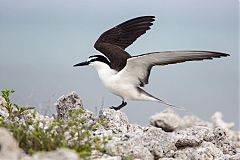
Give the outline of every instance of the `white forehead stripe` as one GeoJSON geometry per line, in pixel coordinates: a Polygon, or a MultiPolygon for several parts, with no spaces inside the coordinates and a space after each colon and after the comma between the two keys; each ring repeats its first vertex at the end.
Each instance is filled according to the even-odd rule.
{"type": "MultiPolygon", "coordinates": [[[[91,60],[99,58],[96,56],[92,56],[94,57],[90,57],[87,61],[91,61],[91,60]]],[[[110,62],[110,60],[108,59],[109,58],[103,55],[100,55],[104,57],[110,62]]]]}
{"type": "Polygon", "coordinates": [[[88,61],[90,61],[97,58],[98,57],[92,57],[87,60],[88,61]]]}

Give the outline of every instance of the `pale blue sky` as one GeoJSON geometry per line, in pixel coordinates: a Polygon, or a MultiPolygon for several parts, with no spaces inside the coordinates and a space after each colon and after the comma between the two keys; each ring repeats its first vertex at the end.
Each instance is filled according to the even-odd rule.
{"type": "MultiPolygon", "coordinates": [[[[239,115],[238,70],[239,51],[238,45],[239,5],[237,0],[155,0],[141,1],[135,0],[131,1],[127,0],[117,1],[106,0],[96,1],[90,0],[86,1],[72,0],[0,0],[0,88],[13,88],[17,91],[13,97],[15,102],[23,105],[28,104],[40,107],[50,112],[54,112],[53,104],[59,96],[74,90],[81,96],[85,105],[89,110],[94,111],[96,106],[100,106],[104,98],[104,106],[119,105],[121,100],[107,91],[102,85],[95,71],[91,68],[72,68],[73,64],[83,61],[93,54],[99,53],[92,46],[102,32],[128,19],[144,15],[156,15],[156,21],[151,29],[126,50],[133,55],[154,51],[173,50],[209,50],[229,53],[231,57],[200,62],[191,62],[154,68],[151,73],[150,84],[145,88],[150,93],[168,102],[185,108],[202,118],[208,120],[215,111],[223,112],[225,120],[237,123],[239,115]]],[[[150,115],[163,110],[166,106],[150,102],[130,102],[122,111],[126,113],[132,123],[146,124],[150,115]]],[[[188,114],[181,111],[177,111],[182,115],[188,114]]]]}

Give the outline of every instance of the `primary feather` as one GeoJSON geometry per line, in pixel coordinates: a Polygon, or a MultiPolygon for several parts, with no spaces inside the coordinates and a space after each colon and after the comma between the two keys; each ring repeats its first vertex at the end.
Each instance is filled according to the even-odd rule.
{"type": "Polygon", "coordinates": [[[204,51],[167,51],[163,52],[156,52],[144,54],[132,57],[132,58],[127,59],[127,63],[126,66],[118,73],[123,77],[128,77],[128,79],[131,79],[132,83],[140,85],[142,88],[145,84],[149,84],[148,83],[150,72],[152,67],[156,65],[166,65],[170,64],[181,63],[187,61],[198,61],[202,60],[209,59],[224,57],[229,56],[228,54],[218,52],[204,51]]]}

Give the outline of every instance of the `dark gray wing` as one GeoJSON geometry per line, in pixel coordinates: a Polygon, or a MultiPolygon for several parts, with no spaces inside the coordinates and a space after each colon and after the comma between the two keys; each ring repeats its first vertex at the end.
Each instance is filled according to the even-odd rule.
{"type": "Polygon", "coordinates": [[[206,59],[210,59],[224,57],[229,56],[229,54],[222,53],[218,52],[204,51],[166,51],[164,52],[158,52],[150,53],[132,57],[127,60],[127,64],[119,73],[121,77],[127,77],[132,83],[143,87],[145,84],[149,84],[148,83],[150,72],[152,67],[156,65],[165,65],[179,63],[187,61],[197,61],[206,59]]]}
{"type": "Polygon", "coordinates": [[[125,51],[123,50],[133,43],[137,38],[144,34],[148,30],[149,30],[151,25],[153,25],[152,21],[153,22],[155,17],[153,16],[141,16],[143,17],[138,17],[127,21],[122,23],[107,31],[102,34],[99,38],[94,45],[95,48],[106,56],[110,61],[112,66],[111,67],[116,70],[119,71],[124,68],[125,64],[126,66],[127,59],[131,57],[132,56],[125,51]]]}

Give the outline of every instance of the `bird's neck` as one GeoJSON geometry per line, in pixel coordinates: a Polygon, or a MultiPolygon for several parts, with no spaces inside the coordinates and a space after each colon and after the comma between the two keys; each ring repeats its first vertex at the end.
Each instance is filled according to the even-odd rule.
{"type": "Polygon", "coordinates": [[[100,79],[104,81],[104,79],[109,78],[116,74],[117,72],[117,71],[111,68],[110,67],[110,66],[104,63],[99,64],[95,65],[94,66],[94,67],[97,71],[100,78],[100,79]]]}

